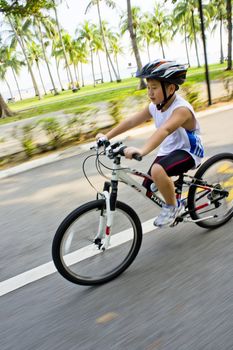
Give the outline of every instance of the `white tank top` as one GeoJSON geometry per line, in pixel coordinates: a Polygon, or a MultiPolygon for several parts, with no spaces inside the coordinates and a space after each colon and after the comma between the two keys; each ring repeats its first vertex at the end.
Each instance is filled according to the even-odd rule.
{"type": "Polygon", "coordinates": [[[157,156],[163,156],[168,154],[175,150],[184,150],[188,152],[193,158],[197,167],[199,165],[204,155],[204,150],[201,142],[200,135],[200,127],[195,115],[193,108],[187,101],[177,94],[175,99],[166,111],[162,112],[157,109],[155,104],[151,102],[149,105],[149,111],[153,118],[155,122],[156,128],[158,128],[166,121],[170,118],[174,110],[180,107],[185,107],[189,109],[195,119],[196,125],[195,130],[189,131],[182,127],[180,127],[174,131],[174,132],[167,136],[161,144],[157,156]]]}

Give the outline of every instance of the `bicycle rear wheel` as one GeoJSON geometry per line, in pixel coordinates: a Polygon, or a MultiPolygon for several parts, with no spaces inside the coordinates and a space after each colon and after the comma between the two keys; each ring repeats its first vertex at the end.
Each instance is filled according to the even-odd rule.
{"type": "Polygon", "coordinates": [[[204,228],[216,228],[224,224],[233,217],[233,153],[221,153],[208,159],[197,171],[195,175],[196,180],[194,184],[190,186],[188,197],[188,207],[190,211],[190,216],[195,220],[203,218],[203,220],[195,223],[204,228]],[[209,219],[204,219],[206,216],[215,216],[209,219]]]}
{"type": "Polygon", "coordinates": [[[57,269],[63,277],[74,283],[84,285],[95,285],[108,282],[116,277],[124,271],[133,261],[137,255],[141,245],[142,237],[142,229],[140,221],[134,210],[124,203],[117,201],[111,231],[110,246],[104,251],[100,250],[100,245],[94,243],[99,227],[100,219],[105,233],[106,223],[106,219],[105,200],[96,200],[81,206],[68,215],[61,224],[58,229],[53,240],[52,251],[53,260],[57,269]]]}

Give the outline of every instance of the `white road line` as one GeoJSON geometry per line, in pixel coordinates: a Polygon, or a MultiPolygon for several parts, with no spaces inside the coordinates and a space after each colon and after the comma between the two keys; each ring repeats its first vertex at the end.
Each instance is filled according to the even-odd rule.
{"type": "MultiPolygon", "coordinates": [[[[0,296],[2,296],[24,286],[56,272],[57,271],[52,261],[32,269],[4,281],[0,282],[0,296]]],[[[69,254],[69,258],[71,263],[77,262],[77,256],[79,261],[81,261],[97,254],[98,254],[98,251],[89,250],[82,248],[81,249],[71,254],[69,254]]],[[[130,235],[128,234],[128,230],[120,232],[116,235],[112,237],[115,239],[111,242],[111,247],[119,245],[125,242],[130,239],[130,235]]],[[[153,225],[153,219],[151,219],[142,223],[143,235],[156,229],[153,225]]]]}

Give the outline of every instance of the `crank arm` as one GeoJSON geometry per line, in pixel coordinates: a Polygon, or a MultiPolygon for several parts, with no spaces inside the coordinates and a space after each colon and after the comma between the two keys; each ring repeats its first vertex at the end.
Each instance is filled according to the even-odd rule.
{"type": "Polygon", "coordinates": [[[211,215],[213,216],[208,216],[203,218],[197,219],[191,219],[185,218],[183,219],[185,223],[186,222],[192,222],[194,223],[203,221],[219,217],[216,215],[211,215]]]}

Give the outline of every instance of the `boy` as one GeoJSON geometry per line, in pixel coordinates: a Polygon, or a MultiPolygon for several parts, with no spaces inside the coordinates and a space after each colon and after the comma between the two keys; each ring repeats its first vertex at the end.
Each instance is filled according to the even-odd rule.
{"type": "MultiPolygon", "coordinates": [[[[105,135],[99,133],[96,137],[98,139],[103,137],[110,139],[132,128],[137,126],[153,117],[157,129],[146,142],[142,148],[128,147],[124,150],[125,158],[132,159],[132,154],[137,153],[144,157],[159,146],[160,147],[156,157],[148,172],[151,176],[157,188],[163,196],[166,203],[163,207],[159,216],[154,219],[154,226],[161,227],[171,225],[182,210],[182,206],[176,201],[174,183],[170,176],[176,176],[198,166],[204,154],[202,145],[198,135],[200,130],[193,108],[189,103],[176,93],[180,85],[185,82],[187,69],[188,68],[173,61],[157,60],[146,64],[135,76],[147,79],[148,95],[151,101],[149,105],[143,110],[126,119],[110,131],[105,135]]],[[[144,182],[144,186],[149,189],[150,183],[144,182]]]]}

